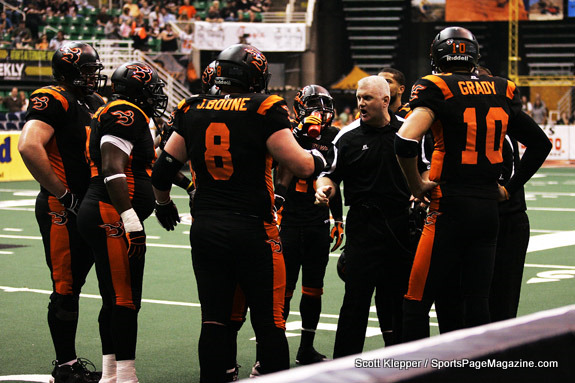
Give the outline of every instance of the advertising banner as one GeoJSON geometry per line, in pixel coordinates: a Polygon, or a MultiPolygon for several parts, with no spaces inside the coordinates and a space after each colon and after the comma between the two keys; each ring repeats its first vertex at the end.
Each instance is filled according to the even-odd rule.
{"type": "Polygon", "coordinates": [[[242,43],[250,44],[264,52],[303,52],[306,48],[306,25],[302,23],[283,24],[281,23],[223,23],[195,22],[194,41],[195,47],[200,50],[210,50],[219,51],[233,44],[242,43]]]}
{"type": "Polygon", "coordinates": [[[20,135],[20,132],[8,132],[6,133],[0,133],[0,182],[5,181],[15,181],[32,180],[33,178],[25,166],[17,148],[20,135]]]}
{"type": "Polygon", "coordinates": [[[21,81],[50,81],[52,74],[51,62],[54,51],[21,49],[0,49],[0,81],[21,81]]]}

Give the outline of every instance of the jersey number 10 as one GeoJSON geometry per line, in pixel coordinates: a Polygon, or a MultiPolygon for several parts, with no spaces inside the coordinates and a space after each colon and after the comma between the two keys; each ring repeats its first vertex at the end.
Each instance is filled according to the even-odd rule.
{"type": "MultiPolygon", "coordinates": [[[[491,164],[501,163],[503,161],[502,154],[503,141],[506,133],[509,116],[502,107],[491,107],[485,118],[486,127],[485,154],[491,164]],[[497,120],[501,123],[501,131],[499,137],[495,138],[497,132],[496,125],[497,120]],[[498,150],[495,149],[495,145],[496,139],[499,141],[498,150]]],[[[468,164],[472,165],[477,164],[478,156],[477,147],[477,117],[475,108],[466,108],[464,112],[464,121],[467,125],[466,145],[465,149],[462,153],[462,164],[468,164]]]]}

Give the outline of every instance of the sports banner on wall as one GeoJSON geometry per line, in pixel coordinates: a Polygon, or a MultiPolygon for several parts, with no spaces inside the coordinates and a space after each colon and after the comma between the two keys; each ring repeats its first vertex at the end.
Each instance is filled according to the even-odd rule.
{"type": "Polygon", "coordinates": [[[0,181],[13,181],[32,180],[33,178],[24,164],[17,147],[20,134],[20,132],[14,132],[10,133],[0,133],[0,181]]]}
{"type": "Polygon", "coordinates": [[[51,61],[54,51],[21,49],[0,49],[0,81],[50,81],[52,77],[51,61]]]}
{"type": "Polygon", "coordinates": [[[306,25],[302,23],[281,24],[279,23],[223,23],[195,22],[194,39],[194,46],[199,50],[209,50],[220,51],[229,46],[240,42],[252,45],[264,52],[302,52],[306,50],[306,25]]]}

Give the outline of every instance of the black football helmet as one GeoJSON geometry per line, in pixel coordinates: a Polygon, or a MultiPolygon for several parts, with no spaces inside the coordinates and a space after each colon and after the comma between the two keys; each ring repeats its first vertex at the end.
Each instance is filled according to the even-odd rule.
{"type": "Polygon", "coordinates": [[[333,99],[329,93],[324,87],[317,85],[308,85],[299,90],[294,99],[293,108],[297,122],[302,122],[304,118],[310,115],[314,112],[319,112],[322,117],[322,129],[330,125],[334,116],[334,106],[333,99]]]}
{"type": "Polygon", "coordinates": [[[61,46],[54,54],[52,60],[52,73],[56,81],[77,89],[87,95],[98,91],[98,89],[105,87],[107,76],[101,74],[103,66],[96,51],[91,45],[81,42],[68,42],[61,46]]]}
{"type": "Polygon", "coordinates": [[[216,62],[217,61],[212,61],[204,70],[201,78],[202,82],[202,93],[207,94],[216,94],[220,92],[217,86],[215,86],[216,62]]]}
{"type": "Polygon", "coordinates": [[[431,49],[430,56],[432,69],[436,72],[448,72],[450,68],[459,68],[463,67],[471,69],[477,67],[480,56],[479,49],[479,45],[474,35],[467,29],[460,27],[448,27],[439,32],[431,44],[431,49]]]}
{"type": "Polygon", "coordinates": [[[158,117],[162,116],[167,106],[168,98],[163,91],[165,84],[159,77],[157,71],[151,66],[142,62],[130,62],[122,65],[115,70],[111,78],[113,95],[117,98],[129,101],[141,108],[148,116],[158,117]]]}
{"type": "Polygon", "coordinates": [[[234,86],[239,88],[246,92],[250,92],[259,93],[263,92],[267,93],[267,87],[270,76],[267,59],[257,48],[247,44],[235,44],[225,49],[217,56],[215,64],[216,74],[214,80],[214,84],[219,87],[226,86],[234,86]]]}

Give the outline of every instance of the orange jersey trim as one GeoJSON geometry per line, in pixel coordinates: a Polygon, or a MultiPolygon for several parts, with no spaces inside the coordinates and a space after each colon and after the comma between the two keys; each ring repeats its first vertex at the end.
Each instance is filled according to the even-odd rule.
{"type": "MultiPolygon", "coordinates": [[[[107,237],[107,247],[111,278],[115,294],[115,304],[135,310],[136,308],[133,299],[131,285],[131,278],[129,260],[127,250],[127,242],[125,238],[125,233],[118,237],[107,237]]],[[[99,202],[100,215],[105,223],[116,222],[121,224],[121,217],[113,206],[107,203],[99,202]]]]}
{"type": "Polygon", "coordinates": [[[58,100],[62,104],[63,108],[67,111],[69,107],[68,101],[63,95],[56,91],[52,89],[47,88],[43,88],[37,90],[32,93],[30,97],[37,93],[48,93],[50,94],[58,100]]]}
{"type": "Polygon", "coordinates": [[[272,95],[267,98],[262,103],[258,109],[257,113],[263,115],[265,115],[272,105],[279,101],[282,101],[283,99],[282,97],[274,95],[272,95]]]}
{"type": "Polygon", "coordinates": [[[453,97],[453,94],[446,83],[441,77],[434,75],[428,75],[423,78],[432,82],[438,87],[439,87],[442,92],[444,96],[445,101],[446,100],[453,97]]]}
{"type": "Polygon", "coordinates": [[[48,202],[52,217],[52,224],[50,230],[50,257],[52,268],[52,277],[54,281],[55,288],[55,292],[61,295],[69,295],[73,294],[73,279],[71,269],[71,257],[69,233],[66,225],[68,213],[56,197],[48,196],[48,202]]]}
{"type": "Polygon", "coordinates": [[[513,99],[514,92],[516,88],[516,84],[513,82],[508,80],[507,82],[506,97],[510,99],[513,99]]]}

